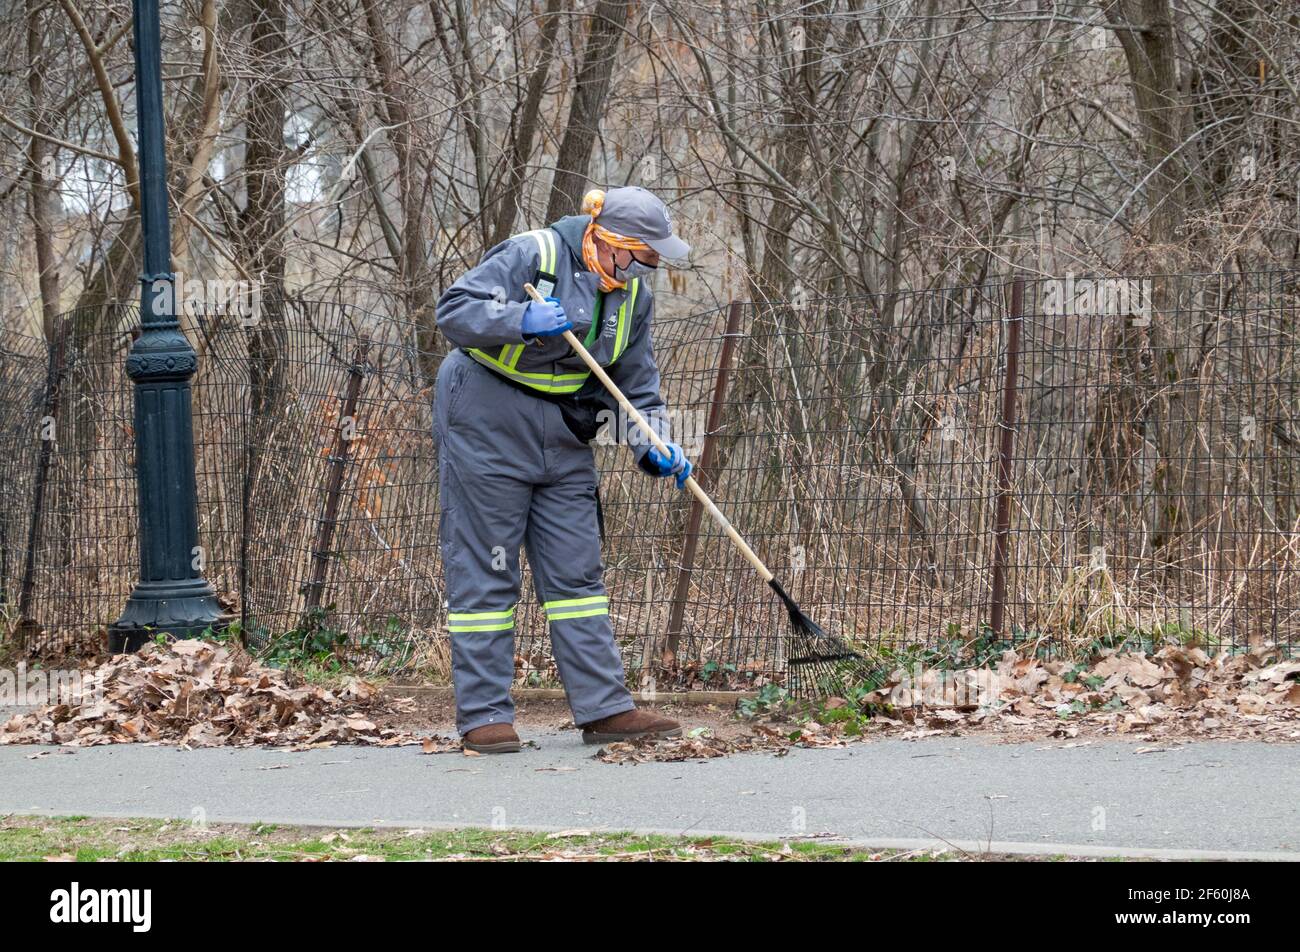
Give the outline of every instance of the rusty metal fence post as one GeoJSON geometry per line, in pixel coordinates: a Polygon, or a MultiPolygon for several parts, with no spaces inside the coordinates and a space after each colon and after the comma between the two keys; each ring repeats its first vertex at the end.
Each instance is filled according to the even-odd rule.
{"type": "Polygon", "coordinates": [[[990,628],[994,638],[999,640],[1003,637],[1005,617],[1008,549],[1013,483],[1018,368],[1024,301],[1025,281],[1021,275],[1013,279],[1010,311],[1006,324],[1007,332],[1002,404],[998,424],[1000,431],[998,462],[998,488],[996,497],[991,578],[990,628]]]}
{"type": "Polygon", "coordinates": [[[355,425],[355,414],[365,373],[365,363],[371,343],[363,337],[354,354],[350,368],[347,388],[343,399],[332,452],[328,459],[329,467],[325,490],[325,501],[312,552],[312,574],[305,591],[305,607],[301,627],[309,627],[320,604],[327,577],[334,532],[337,524],[342,489],[351,440],[348,429],[355,425]]]}
{"type": "MultiPolygon", "coordinates": [[[[713,491],[712,469],[716,454],[716,435],[721,428],[731,362],[738,333],[742,304],[733,300],[729,307],[717,369],[714,391],[712,396],[698,468],[694,475],[706,491],[713,491]]],[[[661,664],[666,670],[673,667],[679,647],[684,615],[698,543],[703,511],[701,503],[693,497],[685,531],[682,559],[678,570],[670,613],[666,642],[661,657],[661,664]]]]}

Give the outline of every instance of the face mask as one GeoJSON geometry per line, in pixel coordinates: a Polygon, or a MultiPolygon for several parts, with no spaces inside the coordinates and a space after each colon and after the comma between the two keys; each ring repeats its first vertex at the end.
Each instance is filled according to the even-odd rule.
{"type": "Polygon", "coordinates": [[[617,281],[624,283],[631,279],[647,275],[656,270],[655,266],[648,265],[633,257],[626,268],[615,265],[614,275],[617,281]]]}

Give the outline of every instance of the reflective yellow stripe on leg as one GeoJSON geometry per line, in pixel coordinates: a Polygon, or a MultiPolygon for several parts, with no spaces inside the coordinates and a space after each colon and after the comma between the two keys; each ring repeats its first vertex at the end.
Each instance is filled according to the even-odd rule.
{"type": "Polygon", "coordinates": [[[514,626],[515,607],[513,605],[509,610],[489,612],[448,613],[448,631],[454,633],[512,630],[514,626]]]}
{"type": "Polygon", "coordinates": [[[608,597],[604,595],[555,600],[543,603],[543,609],[546,613],[549,621],[595,616],[608,614],[608,597]]]}

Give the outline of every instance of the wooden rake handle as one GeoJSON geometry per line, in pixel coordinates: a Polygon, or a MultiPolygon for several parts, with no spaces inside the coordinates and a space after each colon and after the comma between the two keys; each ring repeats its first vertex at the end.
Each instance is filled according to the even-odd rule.
{"type": "MultiPolygon", "coordinates": [[[[562,336],[619,404],[621,408],[665,458],[671,458],[671,452],[638,410],[634,407],[582,343],[570,330],[564,330],[562,336]]],[[[723,530],[765,582],[771,582],[774,576],[695,479],[692,475],[683,482],[713,519],[723,530]]],[[[545,303],[545,299],[531,283],[524,283],[524,289],[534,301],[545,303]]],[[[598,320],[600,315],[593,315],[593,320],[598,320]]]]}

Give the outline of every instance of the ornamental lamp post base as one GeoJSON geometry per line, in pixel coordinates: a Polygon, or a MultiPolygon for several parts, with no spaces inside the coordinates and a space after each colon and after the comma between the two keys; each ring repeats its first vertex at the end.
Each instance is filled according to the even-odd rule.
{"type": "Polygon", "coordinates": [[[120,619],[109,627],[109,653],[114,654],[134,652],[161,633],[174,641],[198,637],[206,630],[223,628],[232,620],[219,603],[212,585],[202,579],[178,582],[143,582],[138,584],[130,596],[120,619]]]}

